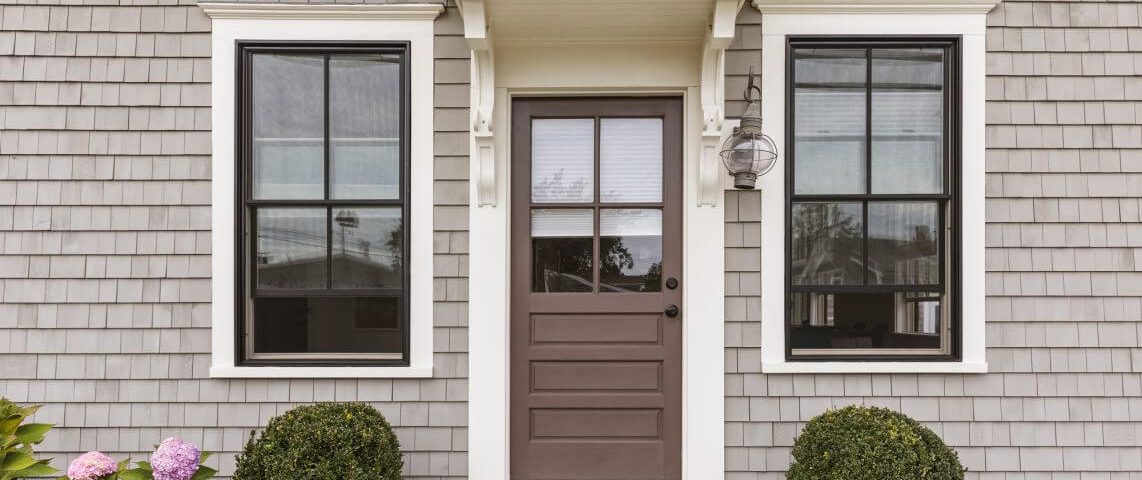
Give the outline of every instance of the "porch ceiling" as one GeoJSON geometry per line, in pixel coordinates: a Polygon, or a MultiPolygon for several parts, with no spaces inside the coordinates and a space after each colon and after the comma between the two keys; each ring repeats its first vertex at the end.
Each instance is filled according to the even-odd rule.
{"type": "Polygon", "coordinates": [[[710,22],[715,0],[486,0],[487,16],[494,43],[633,43],[675,41],[701,41],[710,22]]]}

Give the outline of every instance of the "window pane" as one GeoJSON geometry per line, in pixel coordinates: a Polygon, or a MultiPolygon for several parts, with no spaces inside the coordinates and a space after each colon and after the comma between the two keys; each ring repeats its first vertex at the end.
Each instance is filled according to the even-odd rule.
{"type": "Polygon", "coordinates": [[[654,292],[661,291],[662,271],[662,211],[647,209],[602,209],[600,215],[600,292],[654,292]]]}
{"type": "Polygon", "coordinates": [[[938,349],[942,347],[941,334],[941,297],[934,293],[793,293],[790,320],[790,340],[792,349],[938,349]]]}
{"type": "Polygon", "coordinates": [[[323,100],[324,71],[323,56],[317,55],[270,54],[253,54],[252,70],[253,194],[256,199],[318,199],[324,196],[324,111],[323,100]]]}
{"type": "Polygon", "coordinates": [[[532,203],[591,202],[594,198],[594,119],[534,119],[532,125],[532,203]]]}
{"type": "Polygon", "coordinates": [[[843,50],[813,49],[797,49],[794,58],[797,84],[794,91],[794,193],[799,194],[854,194],[865,193],[867,62],[864,49],[843,50]]]}
{"type": "Polygon", "coordinates": [[[662,119],[608,118],[600,120],[600,196],[602,202],[662,202],[663,172],[663,130],[662,119]]]}
{"type": "Polygon", "coordinates": [[[588,209],[576,209],[574,210],[533,210],[531,219],[532,237],[532,258],[533,292],[593,292],[593,211],[588,209]]]}
{"type": "Polygon", "coordinates": [[[940,280],[939,258],[940,240],[938,217],[939,209],[935,202],[870,202],[868,208],[868,253],[868,284],[938,284],[940,280]]]}
{"type": "Polygon", "coordinates": [[[400,208],[335,208],[332,229],[332,254],[333,287],[338,288],[366,289],[371,288],[399,288],[403,285],[402,255],[403,250],[402,231],[402,213],[400,208]]]}
{"type": "Polygon", "coordinates": [[[261,208],[256,211],[257,242],[255,255],[257,272],[257,289],[297,289],[324,288],[326,284],[327,230],[326,210],[322,208],[261,208]]]}
{"type": "Polygon", "coordinates": [[[792,206],[791,263],[792,284],[797,285],[863,285],[863,253],[862,242],[863,228],[862,205],[858,203],[797,203],[792,206]]]}
{"type": "Polygon", "coordinates": [[[400,57],[396,55],[361,54],[357,55],[331,55],[329,67],[330,86],[329,96],[331,196],[338,199],[400,199],[400,165],[401,155],[400,134],[401,114],[400,57]]]}
{"type": "Polygon", "coordinates": [[[944,125],[943,88],[943,49],[873,49],[872,127],[872,193],[943,193],[943,129],[944,125]]]}
{"type": "Polygon", "coordinates": [[[260,354],[307,353],[346,353],[369,354],[385,353],[400,354],[403,349],[403,336],[401,330],[401,301],[399,297],[290,297],[286,298],[254,298],[254,352],[260,354]]]}

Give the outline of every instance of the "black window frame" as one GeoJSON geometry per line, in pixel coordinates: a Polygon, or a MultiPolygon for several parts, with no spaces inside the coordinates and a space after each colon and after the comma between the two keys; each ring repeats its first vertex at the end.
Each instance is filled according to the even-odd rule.
{"type": "Polygon", "coordinates": [[[785,149],[787,156],[784,202],[785,215],[784,326],[786,361],[809,362],[841,361],[880,362],[919,362],[962,361],[962,296],[961,292],[962,264],[959,260],[962,252],[961,172],[962,156],[962,35],[880,35],[874,36],[806,35],[787,37],[785,49],[785,149]],[[867,232],[868,228],[867,213],[869,201],[935,200],[941,203],[938,217],[941,235],[946,235],[939,251],[939,263],[941,270],[941,287],[947,300],[947,351],[920,354],[878,353],[871,348],[869,354],[835,353],[794,354],[792,343],[793,294],[798,292],[823,291],[842,293],[847,292],[906,292],[910,288],[899,285],[823,286],[794,286],[792,280],[792,206],[796,201],[858,202],[862,205],[864,238],[862,242],[866,259],[868,255],[867,232]],[[871,190],[872,67],[871,50],[882,48],[944,48],[944,77],[943,194],[873,194],[871,190]],[[865,190],[863,194],[799,194],[794,193],[795,131],[795,50],[800,48],[865,49],[867,64],[865,159],[865,190]]]}
{"type": "MultiPolygon", "coordinates": [[[[410,185],[411,161],[410,122],[411,76],[411,41],[242,41],[235,41],[236,82],[235,151],[235,220],[238,227],[235,240],[235,295],[235,363],[240,366],[410,366],[410,233],[412,229],[410,185]],[[326,290],[284,290],[275,296],[289,296],[301,293],[312,297],[316,291],[327,297],[379,297],[400,298],[400,313],[401,347],[400,358],[339,358],[337,353],[330,353],[328,358],[249,358],[247,350],[252,351],[253,334],[248,327],[252,314],[250,307],[256,287],[256,257],[251,253],[256,251],[255,216],[250,213],[253,207],[326,207],[331,218],[337,207],[400,207],[402,216],[402,284],[398,295],[392,295],[394,289],[333,289],[331,284],[326,290]],[[324,55],[323,110],[324,156],[323,161],[325,194],[321,200],[254,200],[252,187],[253,145],[252,55],[267,53],[296,53],[324,55]],[[399,199],[329,199],[330,180],[329,55],[349,53],[373,53],[400,56],[400,126],[399,199]],[[390,290],[383,295],[375,295],[382,290],[390,290]]],[[[332,219],[327,221],[327,229],[331,229],[332,219]]],[[[331,244],[332,236],[327,234],[327,243],[331,244]]]]}

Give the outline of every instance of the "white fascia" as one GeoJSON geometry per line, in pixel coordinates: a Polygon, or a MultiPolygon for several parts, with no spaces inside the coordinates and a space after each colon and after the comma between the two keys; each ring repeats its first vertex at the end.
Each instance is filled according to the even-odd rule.
{"type": "Polygon", "coordinates": [[[756,0],[753,5],[761,11],[763,39],[762,112],[767,132],[779,146],[785,144],[785,78],[787,37],[794,35],[954,35],[962,37],[961,134],[961,246],[961,362],[794,362],[786,360],[785,329],[785,271],[785,162],[779,162],[770,173],[759,180],[762,201],[762,242],[762,372],[770,373],[985,373],[987,369],[985,346],[984,235],[986,16],[995,2],[970,1],[959,3],[908,2],[775,2],[756,0]]]}
{"type": "Polygon", "coordinates": [[[210,376],[226,378],[399,378],[430,377],[432,373],[433,346],[432,255],[433,233],[433,80],[434,19],[444,10],[439,4],[356,5],[239,4],[199,3],[212,20],[212,356],[210,376]],[[236,41],[277,41],[409,41],[410,99],[410,227],[410,365],[403,367],[248,367],[235,365],[235,306],[235,269],[236,201],[235,190],[236,41]]]}

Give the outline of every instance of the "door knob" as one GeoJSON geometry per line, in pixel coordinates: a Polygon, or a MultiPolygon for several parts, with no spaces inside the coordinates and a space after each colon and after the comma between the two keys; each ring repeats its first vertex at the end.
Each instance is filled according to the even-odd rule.
{"type": "Polygon", "coordinates": [[[665,315],[670,318],[674,318],[678,316],[680,312],[678,305],[670,304],[664,311],[665,315]]]}

